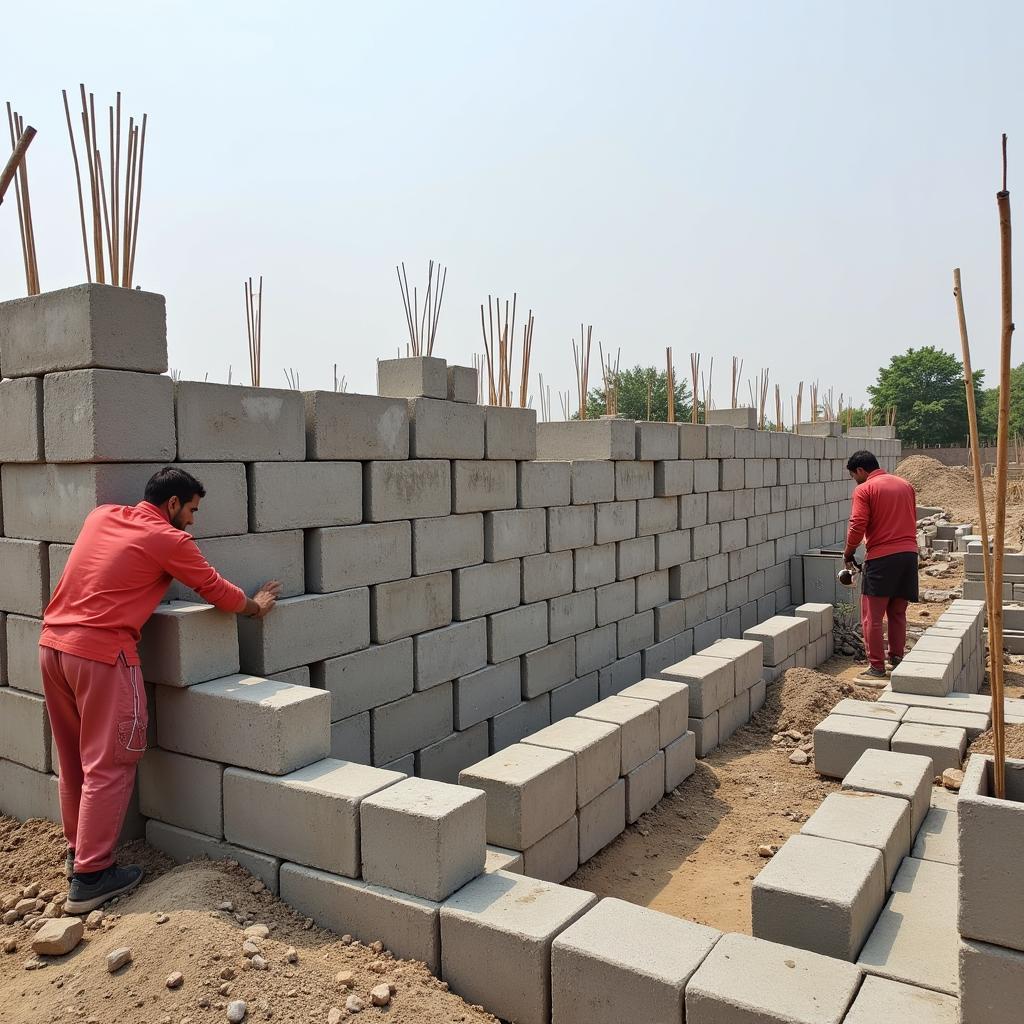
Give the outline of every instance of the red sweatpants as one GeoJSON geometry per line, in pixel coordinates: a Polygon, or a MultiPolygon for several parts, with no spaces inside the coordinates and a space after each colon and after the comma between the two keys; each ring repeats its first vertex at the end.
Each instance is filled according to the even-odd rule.
{"type": "Polygon", "coordinates": [[[115,862],[115,848],[133,790],[137,763],[146,749],[148,710],[144,685],[138,667],[129,667],[121,657],[114,665],[108,665],[40,646],[40,662],[47,709],[59,760],[59,792],[64,833],[69,846],[75,850],[75,870],[82,873],[104,869],[115,862]]]}
{"type": "Polygon", "coordinates": [[[861,595],[862,626],[866,649],[871,666],[879,670],[885,670],[885,645],[883,641],[883,617],[888,621],[888,650],[890,657],[902,658],[905,653],[907,625],[906,615],[909,602],[902,598],[861,595]]]}

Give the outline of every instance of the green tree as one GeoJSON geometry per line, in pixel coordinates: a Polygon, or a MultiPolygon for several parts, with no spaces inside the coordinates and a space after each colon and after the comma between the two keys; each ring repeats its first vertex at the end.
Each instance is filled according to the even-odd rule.
{"type": "MultiPolygon", "coordinates": [[[[978,410],[979,437],[983,441],[994,443],[997,436],[998,420],[999,386],[983,390],[978,410]]],[[[1024,363],[1011,370],[1010,410],[1009,426],[1011,439],[1019,436],[1024,438],[1024,363]]]]}
{"type": "MultiPolygon", "coordinates": [[[[954,356],[932,346],[924,346],[893,357],[888,366],[880,369],[876,384],[868,387],[876,424],[885,424],[888,409],[895,407],[897,432],[907,446],[915,446],[963,443],[969,433],[962,363],[954,356]]],[[[980,405],[984,371],[975,371],[974,376],[976,402],[980,405]]]]}
{"type": "MultiPolygon", "coordinates": [[[[648,396],[650,392],[650,419],[654,421],[668,421],[668,391],[666,371],[651,367],[637,366],[631,369],[620,370],[618,374],[618,414],[628,419],[648,420],[648,396]]],[[[689,420],[691,413],[688,384],[677,372],[675,382],[675,418],[677,422],[689,420]]],[[[602,386],[591,390],[588,396],[587,412],[588,418],[596,418],[606,413],[605,391],[602,380],[602,386]]]]}

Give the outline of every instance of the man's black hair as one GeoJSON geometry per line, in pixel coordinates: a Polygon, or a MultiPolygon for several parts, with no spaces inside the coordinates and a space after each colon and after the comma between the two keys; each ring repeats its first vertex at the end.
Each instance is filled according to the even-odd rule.
{"type": "Polygon", "coordinates": [[[847,465],[847,470],[851,473],[859,469],[863,469],[870,473],[880,468],[877,458],[872,452],[865,450],[856,451],[848,460],[847,465]]]}
{"type": "Polygon", "coordinates": [[[172,497],[177,497],[183,505],[196,496],[203,498],[206,492],[200,481],[183,469],[173,466],[166,466],[154,474],[146,484],[144,498],[153,505],[160,506],[172,497]]]}

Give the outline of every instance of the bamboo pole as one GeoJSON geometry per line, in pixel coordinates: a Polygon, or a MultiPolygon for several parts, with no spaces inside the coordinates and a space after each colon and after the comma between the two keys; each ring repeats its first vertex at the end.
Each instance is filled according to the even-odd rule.
{"type": "Polygon", "coordinates": [[[671,423],[675,423],[675,383],[672,348],[667,346],[666,351],[667,371],[666,375],[667,389],[667,421],[671,423]]]}
{"type": "Polygon", "coordinates": [[[696,425],[699,421],[699,414],[698,401],[699,391],[698,387],[700,377],[699,373],[700,357],[698,353],[691,353],[690,359],[691,361],[692,407],[691,414],[691,423],[696,425]]]}

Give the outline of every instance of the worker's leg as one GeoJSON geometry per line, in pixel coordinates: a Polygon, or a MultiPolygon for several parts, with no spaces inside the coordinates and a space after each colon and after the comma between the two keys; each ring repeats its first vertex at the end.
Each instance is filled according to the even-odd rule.
{"type": "Polygon", "coordinates": [[[64,654],[62,658],[66,673],[75,692],[81,721],[81,756],[84,775],[75,848],[75,875],[97,872],[115,863],[115,849],[134,786],[137,763],[145,749],[148,714],[144,686],[139,669],[127,666],[122,659],[112,666],[64,654]]]}
{"type": "Polygon", "coordinates": [[[39,655],[46,707],[59,762],[59,794],[63,829],[69,848],[75,849],[83,781],[83,773],[79,743],[81,723],[74,692],[64,673],[61,661],[63,655],[58,651],[45,647],[39,647],[39,655]]]}
{"type": "Polygon", "coordinates": [[[861,607],[862,627],[865,645],[869,661],[872,668],[878,671],[884,672],[885,666],[885,649],[883,639],[883,618],[890,599],[886,597],[880,597],[861,595],[861,607]]]}
{"type": "Polygon", "coordinates": [[[888,602],[886,612],[888,639],[888,649],[890,660],[903,658],[906,646],[908,600],[901,598],[891,598],[888,602]]]}

